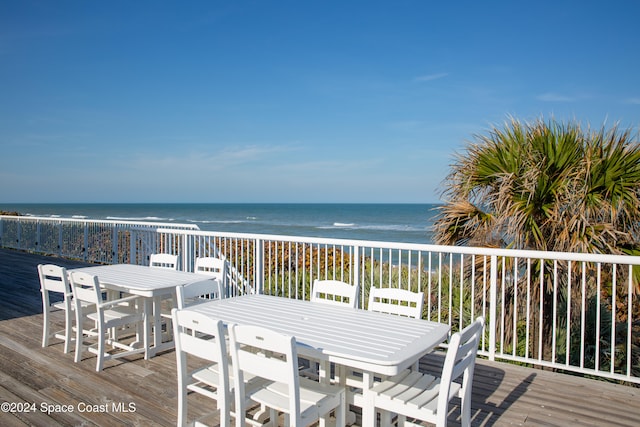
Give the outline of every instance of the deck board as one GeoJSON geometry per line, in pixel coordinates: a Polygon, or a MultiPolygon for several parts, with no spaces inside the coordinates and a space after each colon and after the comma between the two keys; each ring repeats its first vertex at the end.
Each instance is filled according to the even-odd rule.
{"type": "MultiPolygon", "coordinates": [[[[73,363],[73,353],[64,354],[62,342],[41,349],[42,311],[36,267],[38,263],[54,263],[71,268],[86,265],[82,262],[4,249],[0,249],[0,365],[0,402],[33,402],[39,407],[36,412],[18,414],[0,413],[0,426],[80,426],[174,426],[176,422],[177,401],[176,364],[174,351],[166,351],[147,361],[140,355],[106,362],[104,372],[95,373],[95,357],[87,353],[79,364],[73,363]],[[46,414],[39,410],[41,403],[49,404],[72,405],[77,409],[72,413],[57,412],[46,414]],[[108,412],[78,412],[79,403],[90,405],[109,405],[108,412]],[[135,411],[117,412],[110,405],[114,404],[135,405],[135,411]]],[[[479,359],[474,379],[472,414],[472,426],[640,426],[640,389],[632,387],[479,359]]],[[[189,396],[189,416],[202,416],[215,409],[212,402],[200,396],[189,396]]],[[[434,353],[421,360],[421,370],[437,372],[443,358],[442,354],[434,353]]],[[[449,419],[453,427],[459,425],[459,405],[453,405],[449,419]]],[[[62,328],[62,313],[56,313],[56,320],[62,328]]]]}

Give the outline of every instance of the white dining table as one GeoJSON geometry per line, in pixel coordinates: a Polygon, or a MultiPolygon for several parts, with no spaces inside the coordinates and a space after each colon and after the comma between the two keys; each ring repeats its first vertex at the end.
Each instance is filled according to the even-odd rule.
{"type": "Polygon", "coordinates": [[[432,350],[448,337],[449,325],[434,322],[357,309],[281,297],[254,294],[207,302],[186,308],[221,320],[226,324],[233,323],[262,326],[295,337],[300,355],[308,355],[314,358],[363,372],[363,426],[374,426],[375,414],[370,390],[375,375],[394,375],[411,366],[424,355],[432,350]]]}
{"type": "Polygon", "coordinates": [[[171,297],[175,302],[176,287],[206,280],[218,280],[210,276],[176,270],[129,264],[114,264],[77,268],[68,271],[80,271],[97,276],[101,286],[106,289],[123,292],[144,297],[144,309],[147,316],[153,322],[153,332],[151,336],[149,321],[145,326],[145,333],[152,338],[150,348],[145,353],[146,357],[152,357],[159,351],[172,348],[173,341],[162,342],[161,323],[161,305],[163,297],[171,297]]]}

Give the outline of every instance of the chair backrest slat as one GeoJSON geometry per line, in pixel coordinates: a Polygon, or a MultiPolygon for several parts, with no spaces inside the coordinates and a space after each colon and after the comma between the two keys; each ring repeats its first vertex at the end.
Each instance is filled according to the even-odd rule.
{"type": "Polygon", "coordinates": [[[203,359],[215,362],[220,362],[226,353],[226,345],[224,335],[224,328],[222,322],[214,320],[200,313],[193,312],[186,310],[173,309],[172,314],[176,351],[183,351],[203,359]]]}
{"type": "Polygon", "coordinates": [[[317,280],[316,278],[313,285],[311,297],[311,302],[316,302],[357,308],[358,306],[359,285],[351,285],[345,282],[334,280],[317,280]]]}
{"type": "Polygon", "coordinates": [[[102,297],[98,277],[89,273],[73,271],[70,275],[74,298],[79,301],[84,301],[93,304],[98,304],[102,303],[102,297]]]}
{"type": "Polygon", "coordinates": [[[194,271],[199,274],[209,275],[216,278],[224,283],[226,274],[226,262],[224,259],[213,257],[197,257],[195,263],[195,267],[194,271]]]}
{"type": "Polygon", "coordinates": [[[205,281],[196,282],[176,287],[177,305],[179,310],[188,306],[198,302],[193,300],[201,297],[203,301],[211,299],[217,299],[222,298],[224,293],[220,281],[216,280],[203,280],[205,281]]]}
{"type": "Polygon", "coordinates": [[[40,264],[38,267],[39,276],[42,290],[61,293],[68,295],[71,291],[70,285],[66,269],[63,267],[51,264],[40,264]]]}
{"type": "Polygon", "coordinates": [[[408,317],[421,318],[424,302],[424,292],[414,292],[409,290],[396,288],[381,288],[371,287],[369,293],[368,310],[373,311],[380,312],[408,317]]]}
{"type": "Polygon", "coordinates": [[[178,256],[170,254],[162,253],[158,253],[154,254],[151,254],[149,258],[150,262],[148,266],[156,268],[162,268],[174,270],[178,270],[178,256]]]}

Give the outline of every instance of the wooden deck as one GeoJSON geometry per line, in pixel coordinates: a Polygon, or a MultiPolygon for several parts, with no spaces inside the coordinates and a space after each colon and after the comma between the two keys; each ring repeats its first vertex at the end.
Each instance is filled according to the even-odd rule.
{"type": "MultiPolygon", "coordinates": [[[[50,426],[54,425],[73,426],[171,426],[176,424],[176,399],[175,355],[172,350],[145,361],[141,355],[127,359],[107,362],[104,372],[95,373],[95,357],[87,354],[79,364],[73,363],[73,354],[64,354],[61,343],[41,349],[42,311],[36,267],[40,263],[55,263],[69,267],[86,265],[78,262],[0,249],[0,399],[0,403],[31,403],[30,412],[11,413],[0,410],[0,426],[50,426]]],[[[640,389],[479,359],[475,374],[472,406],[474,426],[640,426],[640,389]]],[[[190,399],[189,415],[203,415],[212,404],[209,400],[195,396],[190,399]]],[[[443,356],[435,354],[422,359],[421,368],[435,371],[443,356]]],[[[451,425],[457,425],[458,409],[455,405],[450,415],[451,425]]]]}

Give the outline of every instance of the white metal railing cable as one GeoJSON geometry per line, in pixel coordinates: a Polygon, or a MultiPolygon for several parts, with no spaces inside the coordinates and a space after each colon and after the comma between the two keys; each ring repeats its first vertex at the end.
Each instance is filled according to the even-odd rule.
{"type": "Polygon", "coordinates": [[[463,328],[479,315],[485,316],[486,324],[479,353],[492,359],[501,359],[640,384],[640,257],[629,256],[551,252],[428,245],[275,235],[207,232],[195,229],[157,228],[158,224],[151,225],[115,223],[80,226],[55,228],[57,219],[40,219],[37,223],[23,222],[20,227],[0,216],[0,245],[14,248],[12,238],[22,243],[19,248],[47,253],[44,242],[36,246],[30,242],[47,240],[44,236],[55,235],[66,257],[80,252],[76,247],[83,246],[85,254],[98,254],[91,261],[145,263],[145,254],[155,250],[179,255],[182,269],[191,271],[196,256],[220,256],[228,262],[230,295],[252,292],[270,294],[291,298],[308,299],[310,284],[317,278],[331,278],[359,284],[361,289],[360,308],[366,308],[369,287],[396,287],[423,291],[425,295],[423,318],[449,324],[454,331],[463,328]],[[101,256],[102,251],[116,256],[101,256]]]}

